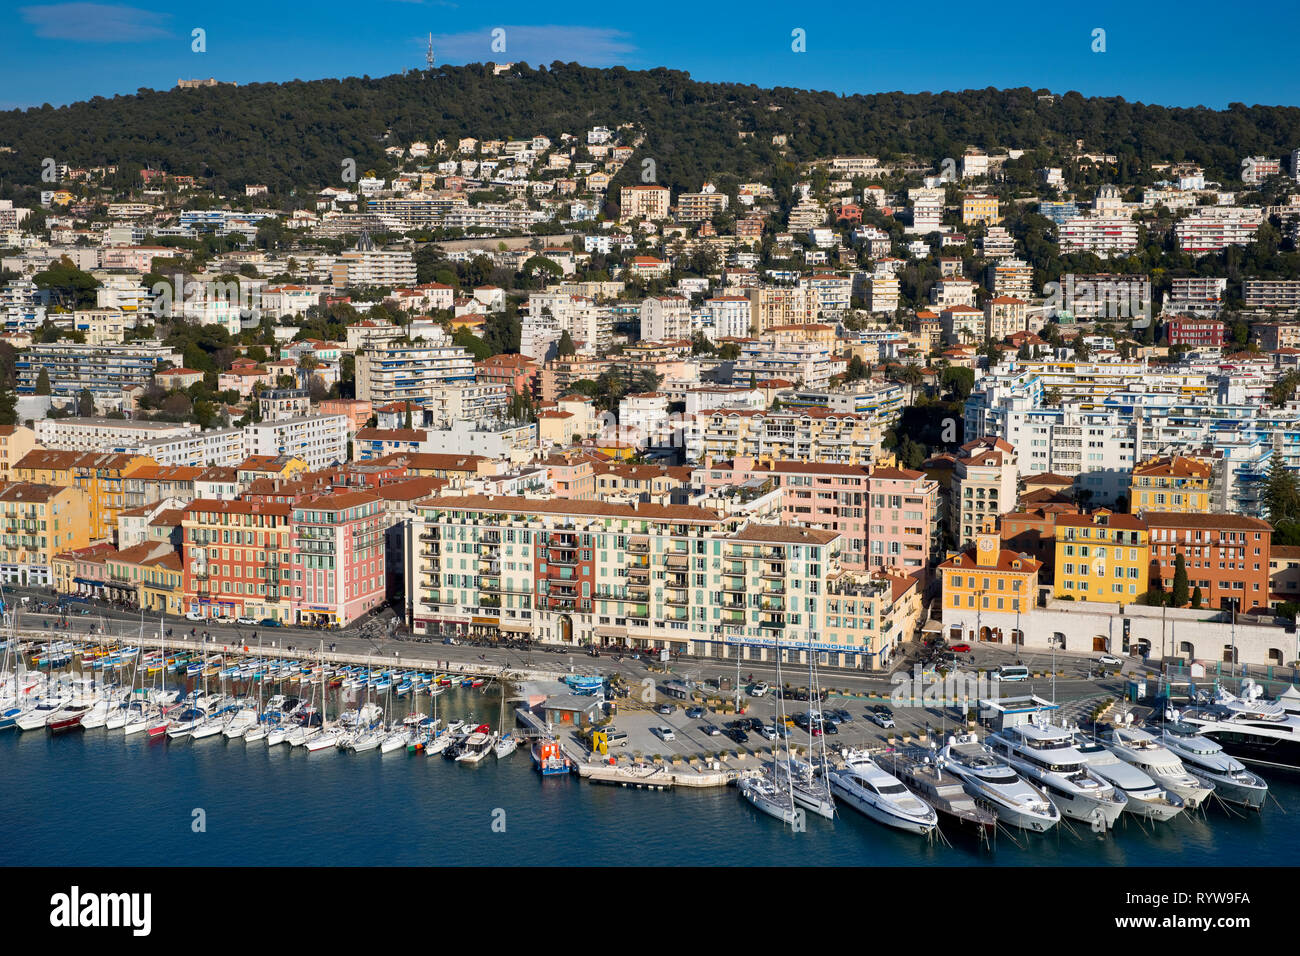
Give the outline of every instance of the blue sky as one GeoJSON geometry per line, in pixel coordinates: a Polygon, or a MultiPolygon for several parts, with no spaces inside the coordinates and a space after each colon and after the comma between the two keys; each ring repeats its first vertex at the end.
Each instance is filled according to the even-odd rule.
{"type": "Polygon", "coordinates": [[[1131,2],[1050,4],[1015,1],[974,5],[833,3],[808,5],[753,0],[744,4],[679,3],[673,0],[543,5],[505,0],[489,4],[456,0],[314,0],[226,0],[216,3],[71,3],[0,0],[0,110],[172,87],[179,77],[215,77],[242,83],[359,75],[380,76],[423,65],[427,35],[432,31],[438,63],[525,60],[533,64],[575,60],[586,65],[683,69],[700,79],[831,90],[840,93],[1026,86],[1182,106],[1224,107],[1229,103],[1300,105],[1300,72],[1295,69],[1294,38],[1300,34],[1300,7],[1292,3],[1241,8],[1198,0],[1143,8],[1131,2]],[[206,52],[192,52],[192,30],[205,30],[206,52]],[[492,52],[492,30],[504,29],[505,53],[492,52]],[[792,51],[792,30],[805,30],[805,53],[792,51]],[[1096,30],[1104,30],[1105,52],[1094,52],[1096,30]]]}

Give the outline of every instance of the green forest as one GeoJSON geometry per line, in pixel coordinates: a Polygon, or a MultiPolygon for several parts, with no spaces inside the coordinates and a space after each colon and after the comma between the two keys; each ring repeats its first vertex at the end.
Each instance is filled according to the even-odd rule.
{"type": "MultiPolygon", "coordinates": [[[[1122,184],[1145,163],[1160,160],[1197,162],[1211,179],[1236,179],[1243,155],[1280,155],[1300,144],[1300,112],[1298,108],[1233,104],[1228,109],[1170,108],[1069,93],[1051,98],[1033,89],[856,95],[695,81],[684,71],[601,69],[556,63],[536,69],[521,63],[499,77],[480,63],[386,76],[158,91],[0,113],[0,182],[11,196],[19,189],[41,188],[41,162],[47,157],[75,166],[119,164],[121,181],[137,181],[134,171],[144,167],[203,177],[219,192],[262,182],[279,195],[339,182],[344,158],[382,175],[390,166],[383,148],[419,140],[576,135],[595,125],[633,124],[645,137],[635,158],[654,157],[659,182],[677,189],[698,189],[702,181],[721,172],[778,183],[794,176],[794,163],[837,154],[870,153],[886,161],[909,155],[930,162],[959,155],[967,145],[1066,150],[1081,138],[1087,147],[1117,154],[1114,179],[1122,184]],[[771,144],[776,133],[789,137],[786,149],[771,144]]],[[[631,180],[640,162],[625,165],[614,185],[631,180]]]]}

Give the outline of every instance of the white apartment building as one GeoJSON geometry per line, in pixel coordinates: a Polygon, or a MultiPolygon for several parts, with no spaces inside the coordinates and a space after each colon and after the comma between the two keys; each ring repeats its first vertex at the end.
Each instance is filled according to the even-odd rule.
{"type": "Polygon", "coordinates": [[[939,280],[930,288],[930,303],[937,309],[943,309],[953,306],[963,306],[974,307],[976,299],[976,283],[968,279],[953,277],[939,280]]]}
{"type": "MultiPolygon", "coordinates": [[[[1187,312],[1212,315],[1216,314],[1221,310],[1223,298],[1226,292],[1227,278],[1191,276],[1193,277],[1172,277],[1170,293],[1163,306],[1164,312],[1187,312]]],[[[1246,302],[1250,304],[1250,280],[1246,280],[1246,302]]]]}
{"type": "Polygon", "coordinates": [[[640,310],[640,334],[643,341],[659,342],[689,339],[692,333],[692,320],[689,300],[676,296],[664,296],[660,297],[649,297],[642,302],[640,310]]]}
{"type": "Polygon", "coordinates": [[[416,267],[411,252],[406,250],[381,250],[370,248],[342,252],[334,264],[332,274],[332,284],[335,289],[371,286],[385,288],[395,288],[413,285],[417,277],[416,267]]]}
{"type": "Polygon", "coordinates": [[[475,376],[472,356],[461,347],[449,345],[395,345],[359,352],[355,360],[356,398],[379,405],[402,400],[419,401],[433,387],[453,381],[473,381],[475,376]]]}
{"type": "Polygon", "coordinates": [[[749,299],[744,296],[718,296],[704,300],[705,308],[712,331],[712,337],[715,341],[724,338],[740,338],[747,337],[749,333],[750,311],[749,299]]]}
{"type": "Polygon", "coordinates": [[[1062,252],[1090,252],[1103,257],[1112,257],[1130,253],[1137,247],[1138,226],[1132,219],[1125,216],[1081,216],[1067,218],[1059,228],[1059,242],[1062,252]]]}
{"type": "Polygon", "coordinates": [[[1032,296],[1033,269],[1026,261],[1013,258],[1004,258],[987,266],[987,283],[994,296],[1012,296],[1027,299],[1032,296]]]}
{"type": "Polygon", "coordinates": [[[244,428],[246,456],[262,455],[273,456],[288,455],[298,457],[307,463],[310,470],[318,470],[348,461],[348,418],[344,415],[319,415],[250,424],[244,428]]]}
{"type": "Polygon", "coordinates": [[[1260,184],[1272,176],[1280,175],[1282,171],[1282,163],[1281,159],[1259,156],[1251,156],[1242,160],[1242,183],[1254,185],[1260,184]]]}
{"type": "Polygon", "coordinates": [[[1180,249],[1193,253],[1218,252],[1230,245],[1245,245],[1252,241],[1263,220],[1262,211],[1259,207],[1207,207],[1175,223],[1175,233],[1180,249]]]}
{"type": "Polygon", "coordinates": [[[794,341],[790,342],[750,341],[741,345],[741,353],[733,368],[732,379],[735,384],[746,385],[752,377],[755,381],[781,379],[812,388],[825,387],[832,376],[844,371],[846,363],[827,346],[807,341],[794,341]]]}
{"type": "Polygon", "coordinates": [[[873,313],[892,314],[899,308],[900,284],[897,276],[894,272],[878,268],[869,278],[869,292],[868,309],[873,313]]]}
{"type": "Polygon", "coordinates": [[[141,444],[136,450],[155,459],[160,465],[177,466],[233,468],[251,455],[245,430],[236,427],[198,431],[189,435],[157,439],[141,444]]]}
{"type": "Polygon", "coordinates": [[[620,432],[635,434],[642,447],[653,444],[661,436],[668,419],[668,396],[665,392],[630,393],[620,401],[618,415],[620,432]]]}
{"type": "Polygon", "coordinates": [[[58,419],[41,419],[34,423],[36,442],[46,449],[85,452],[116,452],[133,450],[150,441],[185,437],[201,431],[197,424],[73,417],[58,419]]]}

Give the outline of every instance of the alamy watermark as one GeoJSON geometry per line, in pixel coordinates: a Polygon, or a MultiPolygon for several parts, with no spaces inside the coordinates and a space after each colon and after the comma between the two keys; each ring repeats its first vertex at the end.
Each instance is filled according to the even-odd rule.
{"type": "Polygon", "coordinates": [[[893,674],[891,680],[890,704],[898,708],[921,707],[956,707],[968,712],[972,708],[980,708],[979,717],[990,718],[995,714],[988,704],[1000,698],[1000,677],[994,672],[953,670],[941,675],[936,671],[923,670],[920,664],[914,664],[912,672],[900,671],[893,674]]]}

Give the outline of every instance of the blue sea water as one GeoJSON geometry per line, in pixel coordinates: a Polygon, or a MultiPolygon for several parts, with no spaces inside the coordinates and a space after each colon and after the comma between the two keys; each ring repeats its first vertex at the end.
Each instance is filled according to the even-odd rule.
{"type": "MultiPolygon", "coordinates": [[[[1204,815],[1144,828],[1131,820],[1103,838],[1081,828],[1038,836],[999,837],[992,852],[957,837],[951,847],[887,829],[848,809],[834,823],[810,816],[806,832],[795,833],[753,810],[733,789],[641,791],[587,784],[575,776],[540,778],[524,748],[500,763],[491,757],[476,767],[404,752],[355,754],[226,741],[222,736],[180,742],[121,736],[97,729],[54,737],[42,732],[1,731],[0,866],[513,865],[1008,865],[1161,866],[1290,865],[1300,841],[1300,785],[1281,778],[1270,781],[1275,798],[1260,814],[1234,814],[1212,806],[1204,815]],[[202,809],[206,830],[194,832],[195,809],[202,809]]],[[[495,723],[499,699],[456,688],[439,697],[439,712],[495,723]]]]}

